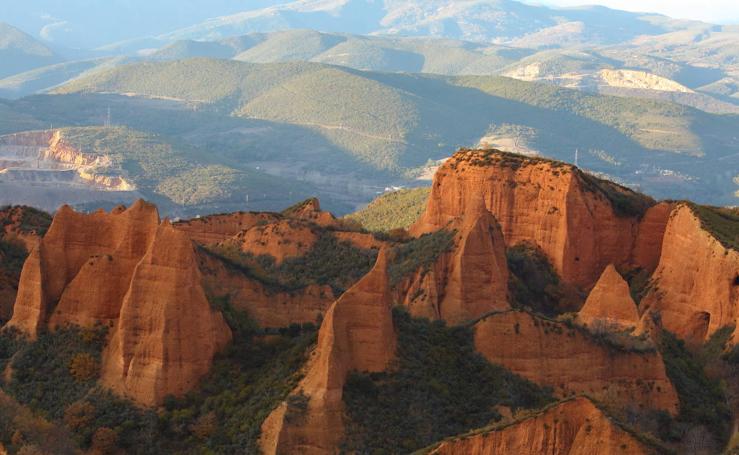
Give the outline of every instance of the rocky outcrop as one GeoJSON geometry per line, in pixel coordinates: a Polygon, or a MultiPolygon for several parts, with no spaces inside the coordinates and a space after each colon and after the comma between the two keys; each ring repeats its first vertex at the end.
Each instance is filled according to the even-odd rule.
{"type": "Polygon", "coordinates": [[[538,245],[550,259],[561,277],[567,282],[585,288],[591,287],[608,264],[624,265],[630,261],[639,223],[639,216],[653,203],[651,199],[609,182],[596,179],[567,164],[505,153],[494,150],[461,150],[443,165],[436,174],[426,210],[410,232],[416,235],[441,229],[462,216],[480,213],[479,203],[480,199],[501,225],[506,244],[510,246],[526,241],[538,245]]]}
{"type": "Polygon", "coordinates": [[[548,408],[537,414],[498,429],[485,430],[474,432],[468,435],[449,439],[428,451],[429,454],[440,455],[537,455],[541,454],[556,455],[583,455],[618,454],[643,455],[657,453],[653,448],[643,443],[614,422],[587,398],[575,398],[548,408]]]}
{"type": "Polygon", "coordinates": [[[279,215],[273,213],[259,212],[236,212],[236,213],[213,215],[174,223],[173,226],[177,229],[186,232],[193,241],[205,245],[220,243],[225,241],[235,236],[241,232],[249,229],[257,225],[272,222],[280,219],[279,215]]]}
{"type": "Polygon", "coordinates": [[[503,366],[536,383],[552,387],[557,395],[588,394],[599,400],[615,406],[665,410],[674,415],[678,409],[678,397],[666,374],[661,355],[655,351],[637,352],[611,346],[605,342],[597,340],[583,330],[563,323],[545,319],[520,311],[510,311],[486,317],[474,326],[476,349],[489,361],[503,366]]]}
{"type": "MultiPolygon", "coordinates": [[[[680,204],[671,214],[665,231],[659,264],[652,278],[652,287],[641,303],[646,312],[658,315],[661,325],[666,329],[689,341],[703,342],[720,328],[739,323],[739,252],[724,245],[702,226],[701,220],[687,204],[680,204]]],[[[739,341],[735,335],[734,342],[739,341]]]]}
{"type": "Polygon", "coordinates": [[[329,212],[321,211],[320,203],[317,198],[310,198],[285,210],[282,214],[290,218],[300,219],[312,222],[320,226],[327,227],[333,226],[337,224],[337,219],[329,212]]]}
{"type": "Polygon", "coordinates": [[[583,307],[578,313],[578,321],[592,328],[599,325],[604,328],[612,327],[621,329],[636,328],[639,323],[639,316],[636,305],[630,294],[629,286],[613,265],[609,265],[605,270],[589,295],[583,307]]]}
{"type": "Polygon", "coordinates": [[[233,307],[244,311],[262,328],[282,328],[292,324],[317,323],[336,299],[331,287],[327,285],[310,285],[300,290],[289,290],[275,289],[240,271],[229,267],[217,258],[202,250],[198,255],[198,261],[203,277],[203,283],[208,295],[220,298],[226,298],[233,307]]]}
{"type": "Polygon", "coordinates": [[[343,437],[343,388],[349,371],[378,372],[387,369],[395,355],[396,337],[392,319],[391,306],[392,302],[387,271],[388,264],[386,250],[382,250],[372,271],[335,302],[328,311],[320,328],[317,347],[309,362],[306,375],[285,403],[275,409],[262,426],[261,448],[268,454],[298,453],[311,454],[328,454],[337,453],[343,437]],[[299,407],[291,404],[303,400],[305,404],[299,407]]]}
{"type": "Polygon", "coordinates": [[[111,338],[105,350],[102,378],[104,383],[144,405],[159,404],[166,394],[180,395],[191,389],[210,367],[214,354],[230,340],[230,331],[219,312],[211,310],[203,288],[192,242],[186,233],[175,229],[167,222],[160,224],[157,207],[139,200],[128,209],[119,207],[108,213],[80,214],[65,206],[58,211],[46,235],[32,251],[24,266],[12,318],[9,324],[34,338],[39,330],[72,324],[85,327],[106,324],[111,328],[111,338]]]}
{"type": "Polygon", "coordinates": [[[144,254],[160,221],[156,207],[140,200],[126,211],[110,214],[100,211],[89,215],[74,212],[70,207],[64,206],[57,212],[47,234],[33,251],[24,265],[13,315],[9,324],[32,336],[52,318],[54,326],[71,323],[90,326],[99,320],[107,322],[118,310],[134,267],[144,254]]]}
{"type": "Polygon", "coordinates": [[[276,264],[280,264],[287,258],[302,256],[312,248],[319,237],[309,224],[295,220],[285,219],[265,224],[257,225],[241,232],[222,244],[235,247],[242,251],[256,256],[267,255],[275,259],[276,264]]]}
{"type": "Polygon", "coordinates": [[[230,341],[231,333],[221,314],[211,308],[201,284],[201,279],[192,244],[186,233],[176,230],[166,221],[160,226],[144,257],[137,265],[121,307],[119,319],[104,354],[102,382],[113,389],[145,405],[160,404],[167,395],[180,396],[194,387],[200,378],[209,371],[214,355],[230,341]]]}

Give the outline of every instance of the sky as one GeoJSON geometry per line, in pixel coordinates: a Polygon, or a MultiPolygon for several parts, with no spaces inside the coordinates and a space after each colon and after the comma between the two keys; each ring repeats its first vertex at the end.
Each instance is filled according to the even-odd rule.
{"type": "Polygon", "coordinates": [[[596,4],[622,10],[642,12],[658,12],[676,18],[701,20],[713,23],[730,24],[739,24],[739,0],[544,0],[540,3],[556,6],[579,6],[585,4],[596,4]]]}

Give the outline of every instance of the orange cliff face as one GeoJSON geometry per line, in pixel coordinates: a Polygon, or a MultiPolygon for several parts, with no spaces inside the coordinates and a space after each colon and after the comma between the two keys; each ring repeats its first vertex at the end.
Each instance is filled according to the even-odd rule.
{"type": "MultiPolygon", "coordinates": [[[[658,314],[662,327],[689,341],[701,343],[706,340],[719,328],[739,324],[739,252],[723,245],[701,225],[701,221],[690,206],[681,203],[671,214],[665,231],[659,264],[652,277],[652,288],[642,300],[641,306],[647,313],[658,314]]],[[[735,334],[734,343],[739,341],[735,334]]]]}
{"type": "Polygon", "coordinates": [[[420,270],[396,286],[396,299],[402,302],[413,316],[434,319],[441,319],[451,324],[458,324],[478,318],[490,312],[509,309],[508,296],[508,270],[505,252],[505,243],[499,226],[493,215],[484,208],[478,212],[454,221],[447,229],[457,229],[453,250],[441,255],[429,270],[420,270]]]}
{"type": "Polygon", "coordinates": [[[639,230],[638,214],[652,204],[652,200],[609,182],[599,180],[585,174],[571,165],[490,150],[460,150],[437,171],[426,210],[410,231],[416,235],[444,228],[456,219],[480,213],[480,200],[499,222],[507,245],[512,246],[524,241],[531,242],[540,247],[549,258],[560,275],[567,282],[587,289],[593,285],[605,267],[611,263],[618,265],[629,263],[639,230]],[[617,212],[611,199],[614,195],[631,203],[628,213],[617,212]]]}
{"type": "Polygon", "coordinates": [[[386,370],[394,358],[397,344],[391,309],[392,302],[388,274],[388,260],[386,250],[382,250],[372,271],[350,289],[331,306],[324,319],[319,332],[317,347],[308,364],[306,375],[290,396],[308,399],[305,409],[296,411],[289,405],[291,398],[274,410],[263,424],[260,445],[266,454],[298,453],[311,454],[336,454],[343,437],[343,388],[350,371],[377,372],[386,370]]]}
{"type": "Polygon", "coordinates": [[[230,331],[219,313],[211,311],[203,289],[192,243],[186,234],[171,227],[168,222],[160,225],[157,207],[139,200],[128,209],[118,208],[109,213],[80,214],[65,206],[58,211],[47,234],[32,251],[23,268],[12,320],[7,324],[34,338],[39,330],[72,324],[87,327],[102,323],[110,326],[112,335],[107,347],[102,375],[105,383],[144,405],[158,404],[166,394],[180,395],[194,386],[197,380],[208,371],[214,354],[230,340],[230,331]]]}
{"type": "Polygon", "coordinates": [[[578,321],[590,327],[600,324],[602,328],[608,328],[612,326],[619,329],[636,328],[639,323],[639,316],[636,305],[630,294],[629,286],[613,265],[609,265],[604,271],[597,283],[590,293],[584,305],[577,315],[578,321]]]}
{"type": "Polygon", "coordinates": [[[587,398],[576,398],[553,406],[540,413],[499,429],[475,432],[469,435],[450,439],[429,450],[429,455],[585,455],[618,454],[643,455],[657,453],[652,447],[647,446],[616,424],[587,398]]]}
{"type": "Polygon", "coordinates": [[[134,267],[144,254],[159,223],[159,217],[156,207],[139,200],[127,210],[108,214],[101,211],[88,215],[74,212],[70,207],[64,206],[58,211],[45,237],[31,253],[23,268],[13,316],[8,325],[17,328],[33,337],[51,318],[53,326],[71,323],[86,326],[93,325],[97,322],[108,322],[116,317],[134,267]]]}
{"type": "Polygon", "coordinates": [[[545,319],[520,311],[509,311],[488,316],[474,326],[476,349],[489,361],[503,366],[515,373],[541,385],[551,386],[560,397],[575,394],[588,394],[601,401],[621,407],[631,406],[640,408],[664,410],[674,415],[678,412],[678,397],[666,374],[661,355],[657,351],[631,352],[608,346],[599,342],[579,329],[558,322],[545,319]]]}
{"type": "Polygon", "coordinates": [[[120,316],[104,354],[102,382],[113,389],[145,405],[157,405],[168,395],[180,396],[195,387],[199,379],[209,371],[213,358],[231,339],[231,333],[221,314],[211,308],[203,289],[192,243],[186,234],[173,228],[166,222],[158,227],[155,237],[142,260],[137,264],[120,310],[120,316]]]}

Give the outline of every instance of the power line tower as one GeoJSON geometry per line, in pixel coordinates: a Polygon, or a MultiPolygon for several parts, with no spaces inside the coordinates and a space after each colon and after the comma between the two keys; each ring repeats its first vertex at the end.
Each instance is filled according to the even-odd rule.
{"type": "Polygon", "coordinates": [[[105,123],[105,126],[109,128],[111,127],[112,123],[111,118],[112,120],[111,110],[110,106],[108,106],[107,111],[107,115],[105,123]]]}

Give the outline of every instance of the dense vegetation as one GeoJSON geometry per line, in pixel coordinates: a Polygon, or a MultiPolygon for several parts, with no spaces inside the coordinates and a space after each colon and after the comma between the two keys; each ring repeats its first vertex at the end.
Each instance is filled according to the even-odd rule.
{"type": "Polygon", "coordinates": [[[456,231],[448,231],[443,229],[433,233],[425,234],[406,243],[403,243],[395,247],[393,251],[392,261],[389,267],[389,273],[391,284],[394,285],[400,282],[404,278],[420,270],[425,273],[436,262],[440,255],[450,250],[454,245],[454,239],[456,235],[456,231]]]}
{"type": "Polygon", "coordinates": [[[367,273],[376,262],[377,250],[363,250],[346,241],[340,241],[330,232],[320,231],[316,242],[304,256],[287,258],[278,265],[272,256],[264,255],[256,256],[246,253],[235,247],[225,245],[209,247],[209,251],[243,272],[269,286],[284,290],[294,290],[303,288],[311,284],[330,285],[338,294],[342,293],[367,273]]]}
{"type": "MultiPolygon", "coordinates": [[[[709,432],[714,438],[713,446],[722,447],[729,435],[731,416],[731,412],[728,408],[724,388],[719,380],[710,378],[705,373],[705,361],[688,350],[684,342],[665,330],[660,337],[659,348],[664,360],[667,373],[677,392],[680,402],[680,414],[675,422],[666,422],[662,429],[662,438],[668,440],[682,440],[690,429],[701,426],[709,432]]],[[[718,337],[727,336],[731,334],[732,329],[722,334],[718,332],[718,337]]],[[[718,345],[724,344],[718,341],[718,345]]]]}
{"type": "Polygon", "coordinates": [[[641,218],[644,214],[655,202],[652,198],[640,193],[636,192],[607,180],[601,179],[584,172],[580,172],[579,176],[585,184],[584,189],[602,194],[611,204],[616,215],[624,217],[634,217],[641,218]]]}
{"type": "MultiPolygon", "coordinates": [[[[298,327],[265,337],[244,314],[232,308],[226,299],[213,302],[222,309],[235,335],[232,345],[216,359],[210,374],[204,379],[200,387],[181,399],[167,398],[161,411],[139,409],[127,401],[116,397],[96,384],[104,330],[65,329],[52,333],[42,333],[36,342],[24,343],[8,331],[0,334],[0,368],[14,353],[12,381],[2,387],[23,405],[72,433],[74,442],[82,448],[97,448],[105,441],[130,453],[152,454],[165,453],[256,453],[261,424],[274,407],[284,399],[300,378],[299,372],[309,348],[315,341],[315,330],[310,326],[298,327]]],[[[0,430],[0,441],[10,445],[13,430],[22,428],[21,422],[0,430]]],[[[0,399],[0,423],[4,420],[3,403],[0,399]]]]}
{"type": "Polygon", "coordinates": [[[475,351],[470,328],[463,327],[448,328],[442,322],[414,319],[402,309],[396,308],[393,315],[398,334],[397,364],[387,373],[353,374],[345,385],[344,394],[348,419],[346,449],[360,453],[408,453],[428,445],[445,437],[485,425],[500,418],[496,406],[507,406],[514,410],[521,408],[538,408],[552,400],[546,391],[498,366],[489,363],[475,351]]]}
{"type": "Polygon", "coordinates": [[[430,190],[427,186],[422,188],[406,189],[384,194],[374,200],[364,208],[346,217],[358,221],[365,229],[375,232],[387,232],[398,228],[408,229],[419,217],[423,213],[430,190]]]}
{"type": "Polygon", "coordinates": [[[521,308],[527,308],[537,313],[548,316],[552,316],[578,310],[584,299],[575,288],[561,281],[557,273],[546,255],[535,245],[528,243],[520,243],[507,249],[507,260],[510,273],[509,280],[509,287],[514,305],[521,308]]]}
{"type": "MultiPolygon", "coordinates": [[[[726,164],[708,158],[731,157],[732,145],[731,133],[736,127],[736,116],[717,116],[668,102],[597,95],[494,76],[444,77],[425,75],[374,73],[312,63],[282,63],[256,64],[198,58],[179,61],[126,65],[78,79],[58,90],[65,93],[114,92],[178,98],[210,111],[301,128],[312,144],[339,151],[323,163],[333,165],[339,155],[357,159],[341,163],[342,171],[361,168],[388,170],[399,175],[408,169],[448,156],[456,147],[476,145],[488,131],[503,141],[525,142],[527,147],[552,157],[572,161],[575,149],[581,149],[580,165],[637,185],[658,197],[694,196],[724,204],[734,200],[732,177],[725,175],[726,164]],[[688,177],[678,184],[646,177],[660,175],[661,170],[671,170],[688,177]],[[674,152],[684,155],[680,160],[665,159],[674,152]],[[323,138],[323,145],[312,141],[313,137],[323,138]],[[699,184],[693,177],[707,177],[699,184]],[[646,153],[651,150],[666,152],[661,154],[646,153]],[[612,157],[605,161],[598,156],[612,157]]],[[[221,148],[227,135],[209,135],[221,148]]],[[[241,150],[250,148],[244,142],[241,150]]]]}
{"type": "Polygon", "coordinates": [[[297,190],[299,186],[285,184],[283,180],[258,172],[217,163],[204,150],[181,143],[165,136],[142,132],[125,127],[85,127],[81,128],[69,128],[62,130],[64,141],[85,153],[95,156],[108,156],[112,161],[112,166],[106,172],[120,172],[146,194],[160,201],[164,200],[187,206],[197,206],[215,202],[237,201],[244,204],[246,195],[269,194],[272,199],[285,200],[290,190],[297,190]]]}
{"type": "Polygon", "coordinates": [[[739,251],[739,209],[735,208],[711,207],[691,203],[690,207],[700,220],[703,228],[712,234],[724,247],[739,251]]]}

